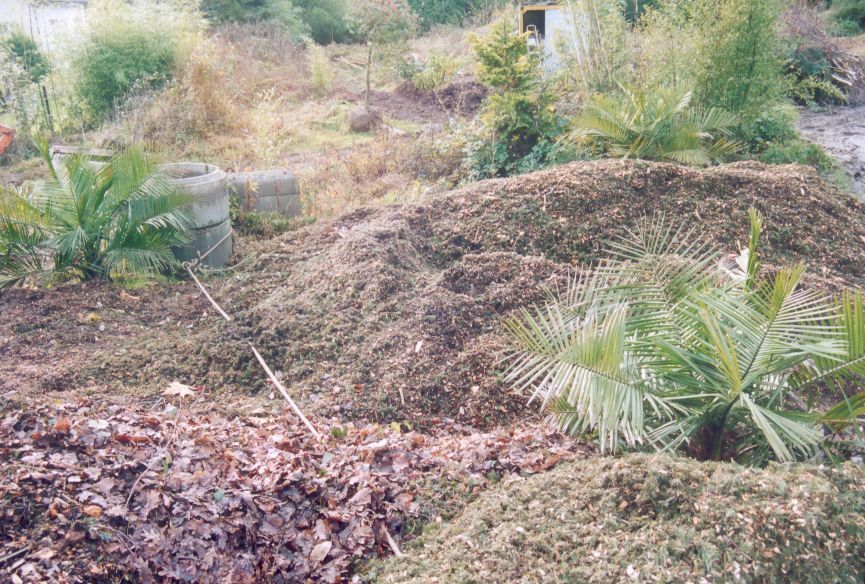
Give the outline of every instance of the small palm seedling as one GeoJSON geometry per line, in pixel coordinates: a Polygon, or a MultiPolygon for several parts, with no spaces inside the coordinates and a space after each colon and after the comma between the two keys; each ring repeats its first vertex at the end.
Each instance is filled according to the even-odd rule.
{"type": "Polygon", "coordinates": [[[43,280],[50,277],[92,279],[106,279],[125,274],[149,274],[176,266],[170,247],[188,242],[190,224],[189,209],[192,202],[189,196],[174,189],[146,154],[135,148],[122,151],[103,164],[97,164],[84,156],[68,156],[54,161],[46,145],[39,146],[50,173],[50,179],[36,184],[32,190],[0,190],[0,288],[28,279],[43,280]]]}
{"type": "Polygon", "coordinates": [[[592,272],[574,278],[566,293],[554,294],[545,305],[526,310],[506,323],[514,348],[507,373],[508,381],[541,401],[561,428],[572,434],[594,434],[605,452],[642,445],[661,450],[683,450],[701,459],[732,459],[757,465],[773,458],[782,461],[810,458],[826,450],[827,439],[855,426],[856,417],[865,413],[865,393],[845,400],[827,412],[817,412],[802,399],[806,392],[865,372],[865,313],[859,292],[833,298],[800,285],[804,270],[801,265],[781,270],[769,278],[760,275],[757,253],[763,218],[753,209],[750,243],[732,270],[719,268],[719,254],[707,244],[693,240],[690,232],[673,228],[661,218],[648,219],[611,246],[610,258],[592,272]]]}
{"type": "Polygon", "coordinates": [[[692,92],[669,89],[661,89],[652,94],[622,89],[624,96],[621,100],[601,95],[589,100],[582,114],[574,122],[569,136],[571,140],[614,158],[621,158],[669,161],[692,165],[703,165],[726,159],[739,151],[739,145],[728,138],[739,121],[734,114],[716,108],[702,109],[692,106],[692,92]]]}

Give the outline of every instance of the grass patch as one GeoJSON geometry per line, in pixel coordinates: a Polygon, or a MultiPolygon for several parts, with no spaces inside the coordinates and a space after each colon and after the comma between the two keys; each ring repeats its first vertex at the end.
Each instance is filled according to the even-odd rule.
{"type": "Polygon", "coordinates": [[[852,188],[852,180],[838,161],[826,152],[820,145],[801,139],[797,139],[780,144],[772,144],[760,155],[759,160],[767,164],[799,164],[815,168],[822,178],[830,184],[843,192],[850,192],[852,188]]]}
{"type": "Polygon", "coordinates": [[[315,222],[315,218],[305,217],[287,218],[278,213],[260,213],[252,211],[236,212],[233,209],[232,223],[236,232],[243,236],[266,239],[272,238],[287,232],[296,230],[315,222]]]}

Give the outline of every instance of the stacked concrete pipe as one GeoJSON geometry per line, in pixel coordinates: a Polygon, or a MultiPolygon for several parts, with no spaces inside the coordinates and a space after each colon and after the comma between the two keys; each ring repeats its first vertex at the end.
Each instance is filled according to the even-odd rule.
{"type": "Polygon", "coordinates": [[[161,165],[160,169],[169,177],[171,183],[194,198],[193,213],[193,239],[188,245],[174,249],[174,255],[181,261],[194,261],[216,246],[202,261],[203,265],[214,268],[221,268],[226,266],[232,254],[232,242],[226,174],[216,166],[203,163],[176,163],[161,165]]]}
{"type": "Polygon", "coordinates": [[[244,210],[262,213],[276,213],[288,218],[300,216],[302,212],[299,187],[297,179],[293,174],[285,170],[272,170],[268,171],[239,172],[228,175],[228,189],[231,195],[239,198],[244,210]]]}

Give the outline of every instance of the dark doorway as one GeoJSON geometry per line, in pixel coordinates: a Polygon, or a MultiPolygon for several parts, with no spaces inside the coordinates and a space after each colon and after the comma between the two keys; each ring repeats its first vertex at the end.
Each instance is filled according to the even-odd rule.
{"type": "Polygon", "coordinates": [[[528,10],[523,15],[523,28],[522,32],[524,33],[528,31],[528,27],[533,25],[537,30],[541,37],[545,37],[545,10],[528,10]]]}

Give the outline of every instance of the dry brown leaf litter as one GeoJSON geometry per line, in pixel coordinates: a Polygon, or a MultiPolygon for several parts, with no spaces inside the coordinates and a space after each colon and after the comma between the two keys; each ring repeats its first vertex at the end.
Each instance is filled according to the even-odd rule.
{"type": "MultiPolygon", "coordinates": [[[[46,582],[153,581],[198,582],[339,582],[350,578],[354,564],[366,558],[389,553],[387,533],[400,542],[408,520],[417,521],[435,510],[423,486],[436,478],[446,485],[462,485],[469,494],[495,477],[514,472],[534,474],[589,451],[545,428],[527,426],[491,433],[472,433],[452,424],[431,436],[368,425],[335,426],[326,443],[316,442],[290,414],[228,419],[202,404],[187,406],[172,396],[154,407],[106,406],[87,399],[23,410],[7,409],[0,419],[0,559],[0,581],[46,582]]],[[[331,420],[315,419],[320,429],[330,428],[331,420]]]]}

